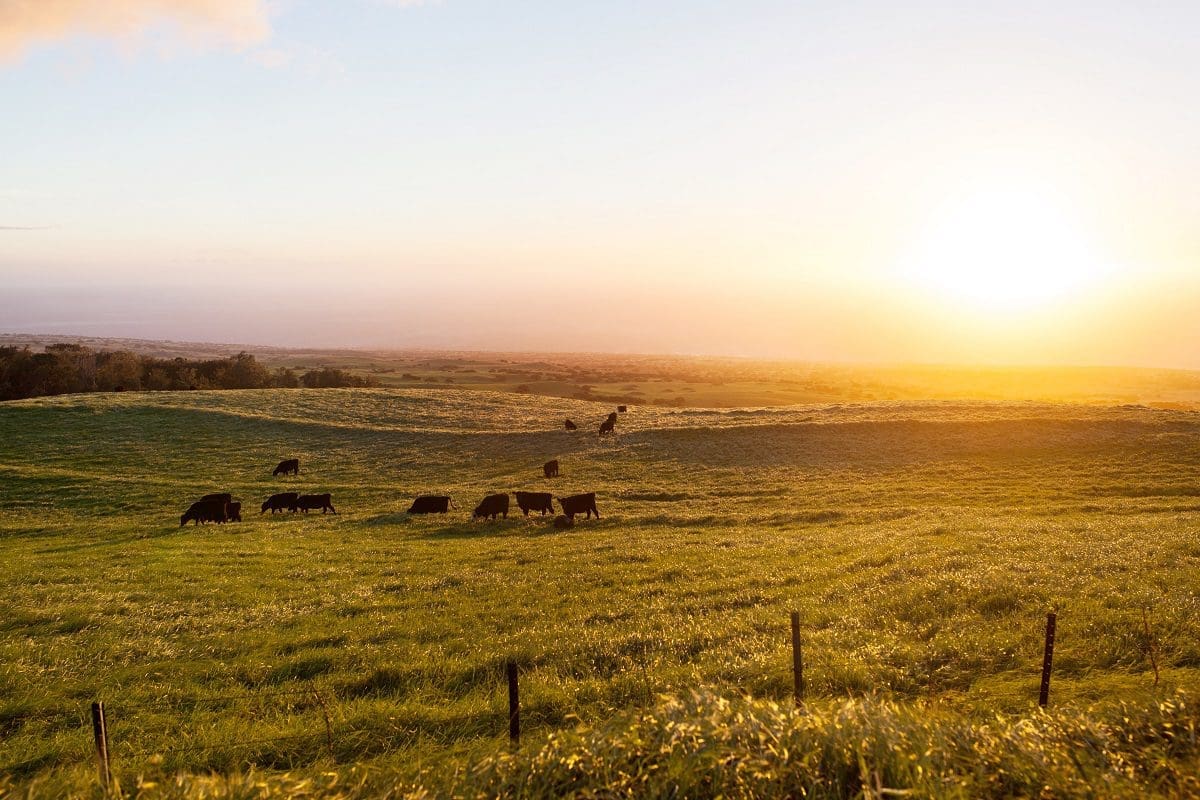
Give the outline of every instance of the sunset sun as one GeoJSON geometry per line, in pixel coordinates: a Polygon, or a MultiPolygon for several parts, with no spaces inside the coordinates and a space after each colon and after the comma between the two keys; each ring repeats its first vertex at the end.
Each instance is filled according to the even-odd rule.
{"type": "Polygon", "coordinates": [[[1063,204],[1043,191],[1005,187],[975,192],[946,205],[934,213],[915,238],[913,246],[901,262],[901,278],[919,292],[981,311],[1016,312],[1066,302],[1101,281],[1111,270],[1077,219],[1063,204]]]}

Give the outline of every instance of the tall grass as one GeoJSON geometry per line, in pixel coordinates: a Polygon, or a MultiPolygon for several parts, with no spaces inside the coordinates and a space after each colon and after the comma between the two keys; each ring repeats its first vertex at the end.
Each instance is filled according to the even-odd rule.
{"type": "MultiPolygon", "coordinates": [[[[715,798],[1000,798],[1025,797],[1174,798],[1200,795],[1200,713],[1187,695],[1178,692],[1146,704],[1112,703],[1099,706],[971,718],[937,703],[898,703],[874,697],[810,704],[799,710],[768,701],[698,690],[679,696],[664,696],[648,708],[554,734],[521,749],[500,748],[474,765],[454,770],[426,769],[415,778],[391,765],[324,770],[316,774],[248,772],[202,775],[174,773],[153,762],[119,788],[128,795],[149,799],[283,798],[452,797],[479,800],[502,797],[715,798]]],[[[0,798],[90,794],[52,779],[33,782],[20,791],[0,778],[0,798]]]]}

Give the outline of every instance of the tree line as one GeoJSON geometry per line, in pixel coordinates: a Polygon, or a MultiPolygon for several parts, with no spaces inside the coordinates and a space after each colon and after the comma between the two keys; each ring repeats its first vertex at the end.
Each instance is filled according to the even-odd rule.
{"type": "Polygon", "coordinates": [[[51,344],[42,352],[34,352],[28,347],[0,346],[0,400],[7,400],[74,393],[152,390],[160,391],[215,389],[306,388],[333,388],[377,386],[377,380],[356,376],[337,368],[310,369],[302,373],[284,366],[272,370],[244,351],[228,358],[198,360],[145,356],[126,351],[95,351],[79,344],[51,344]]]}

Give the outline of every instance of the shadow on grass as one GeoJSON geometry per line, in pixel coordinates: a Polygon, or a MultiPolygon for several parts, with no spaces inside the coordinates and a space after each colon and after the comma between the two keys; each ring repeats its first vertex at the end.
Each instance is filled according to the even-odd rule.
{"type": "Polygon", "coordinates": [[[420,532],[415,538],[426,540],[461,540],[485,538],[510,535],[518,533],[526,526],[521,522],[510,518],[493,521],[477,522],[462,522],[446,527],[420,532]]]}
{"type": "Polygon", "coordinates": [[[117,538],[46,548],[36,551],[40,554],[51,554],[77,552],[125,545],[137,542],[165,538],[178,534],[186,533],[183,529],[175,528],[168,528],[151,533],[131,535],[117,538]]]}
{"type": "Polygon", "coordinates": [[[359,521],[359,525],[368,527],[384,525],[405,525],[412,524],[413,519],[407,512],[391,512],[372,516],[359,521]]]}

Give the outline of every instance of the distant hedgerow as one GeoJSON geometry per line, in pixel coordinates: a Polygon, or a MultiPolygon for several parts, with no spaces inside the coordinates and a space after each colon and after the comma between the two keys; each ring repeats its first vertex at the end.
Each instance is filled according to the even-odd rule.
{"type": "Polygon", "coordinates": [[[52,344],[39,354],[26,347],[0,346],[0,401],[52,395],[139,390],[164,391],[206,389],[320,388],[368,387],[378,385],[374,379],[355,376],[343,370],[330,368],[311,370],[298,377],[292,369],[280,368],[272,372],[252,355],[244,352],[227,358],[202,360],[156,358],[123,351],[95,351],[79,344],[52,344]]]}

